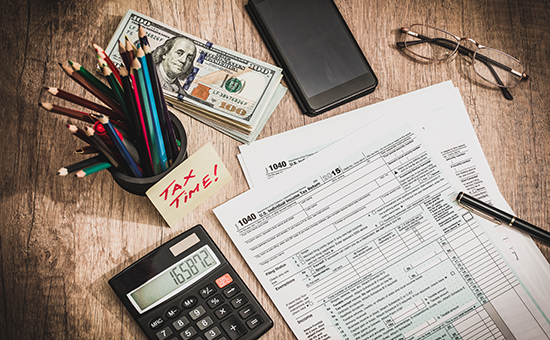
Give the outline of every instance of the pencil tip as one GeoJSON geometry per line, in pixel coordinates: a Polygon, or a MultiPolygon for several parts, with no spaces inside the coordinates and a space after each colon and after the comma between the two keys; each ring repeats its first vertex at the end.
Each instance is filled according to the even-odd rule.
{"type": "Polygon", "coordinates": [[[49,111],[53,108],[53,105],[50,103],[46,102],[43,102],[39,103],[39,106],[49,111]]]}

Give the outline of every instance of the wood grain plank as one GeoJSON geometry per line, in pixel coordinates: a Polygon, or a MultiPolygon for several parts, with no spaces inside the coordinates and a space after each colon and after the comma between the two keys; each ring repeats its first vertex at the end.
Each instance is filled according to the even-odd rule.
{"type": "MultiPolygon", "coordinates": [[[[212,209],[249,189],[236,157],[240,143],[181,113],[176,113],[188,133],[188,153],[192,153],[211,141],[234,180],[198,207],[173,228],[169,228],[147,198],[131,195],[119,187],[106,171],[81,180],[54,176],[57,169],[80,159],[71,152],[82,144],[67,132],[64,125],[72,120],[42,111],[37,105],[40,101],[64,102],[44,93],[42,86],[56,86],[90,99],[96,100],[66,76],[57,64],[75,60],[93,69],[95,61],[90,42],[106,46],[126,11],[131,8],[199,37],[270,63],[272,58],[244,9],[245,0],[163,0],[151,1],[129,0],[61,2],[28,0],[4,2],[0,16],[0,32],[7,52],[0,61],[3,79],[0,89],[0,147],[3,157],[0,167],[0,266],[0,339],[145,339],[144,335],[108,286],[107,281],[120,270],[159,245],[198,223],[202,224],[274,320],[276,325],[263,339],[296,339],[213,214],[212,209]]],[[[518,215],[550,231],[550,97],[550,33],[547,28],[550,9],[548,0],[456,0],[384,1],[334,0],[381,82],[374,93],[314,118],[302,115],[290,93],[286,94],[258,138],[263,138],[331,117],[450,79],[459,88],[472,123],[501,192],[518,215]],[[531,79],[511,90],[515,100],[505,101],[499,90],[483,84],[474,73],[469,58],[458,56],[446,63],[427,64],[417,62],[394,46],[401,36],[397,29],[415,23],[429,23],[506,52],[524,61],[531,79]]],[[[550,260],[548,245],[537,243],[546,258],[550,260]]]]}

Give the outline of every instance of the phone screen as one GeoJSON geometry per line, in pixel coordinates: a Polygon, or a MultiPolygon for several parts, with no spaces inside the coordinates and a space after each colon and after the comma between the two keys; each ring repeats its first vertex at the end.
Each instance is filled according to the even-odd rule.
{"type": "Polygon", "coordinates": [[[296,77],[308,97],[312,97],[349,81],[368,72],[365,64],[358,54],[354,43],[350,38],[340,20],[331,3],[327,1],[309,0],[276,0],[258,2],[257,6],[278,42],[281,49],[296,77]]]}
{"type": "Polygon", "coordinates": [[[323,100],[310,100],[320,96],[325,98],[345,95],[362,90],[366,83],[375,84],[376,80],[367,62],[342,18],[336,7],[331,0],[253,0],[259,14],[269,31],[287,67],[302,92],[310,103],[319,102],[319,105],[324,105],[323,100]]]}

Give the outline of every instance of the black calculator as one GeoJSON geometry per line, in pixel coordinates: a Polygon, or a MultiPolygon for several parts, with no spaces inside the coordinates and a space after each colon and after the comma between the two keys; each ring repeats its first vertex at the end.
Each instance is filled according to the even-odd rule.
{"type": "Polygon", "coordinates": [[[159,246],[108,281],[110,285],[133,317],[151,340],[256,340],[273,326],[273,322],[242,280],[200,224],[159,246]]]}

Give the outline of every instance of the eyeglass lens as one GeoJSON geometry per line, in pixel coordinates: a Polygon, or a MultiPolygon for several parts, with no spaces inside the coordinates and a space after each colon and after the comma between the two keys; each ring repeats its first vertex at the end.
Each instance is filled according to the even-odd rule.
{"type": "Polygon", "coordinates": [[[519,61],[507,54],[491,48],[482,47],[477,50],[473,57],[473,64],[475,72],[485,80],[495,85],[503,87],[513,87],[521,80],[521,76],[524,72],[524,66],[519,61]],[[513,69],[520,74],[512,72],[513,69]]]}
{"type": "Polygon", "coordinates": [[[447,59],[458,49],[459,42],[455,37],[442,30],[422,25],[414,25],[410,27],[410,31],[416,33],[417,36],[406,34],[404,43],[408,51],[422,58],[437,61],[442,61],[447,59]]]}

